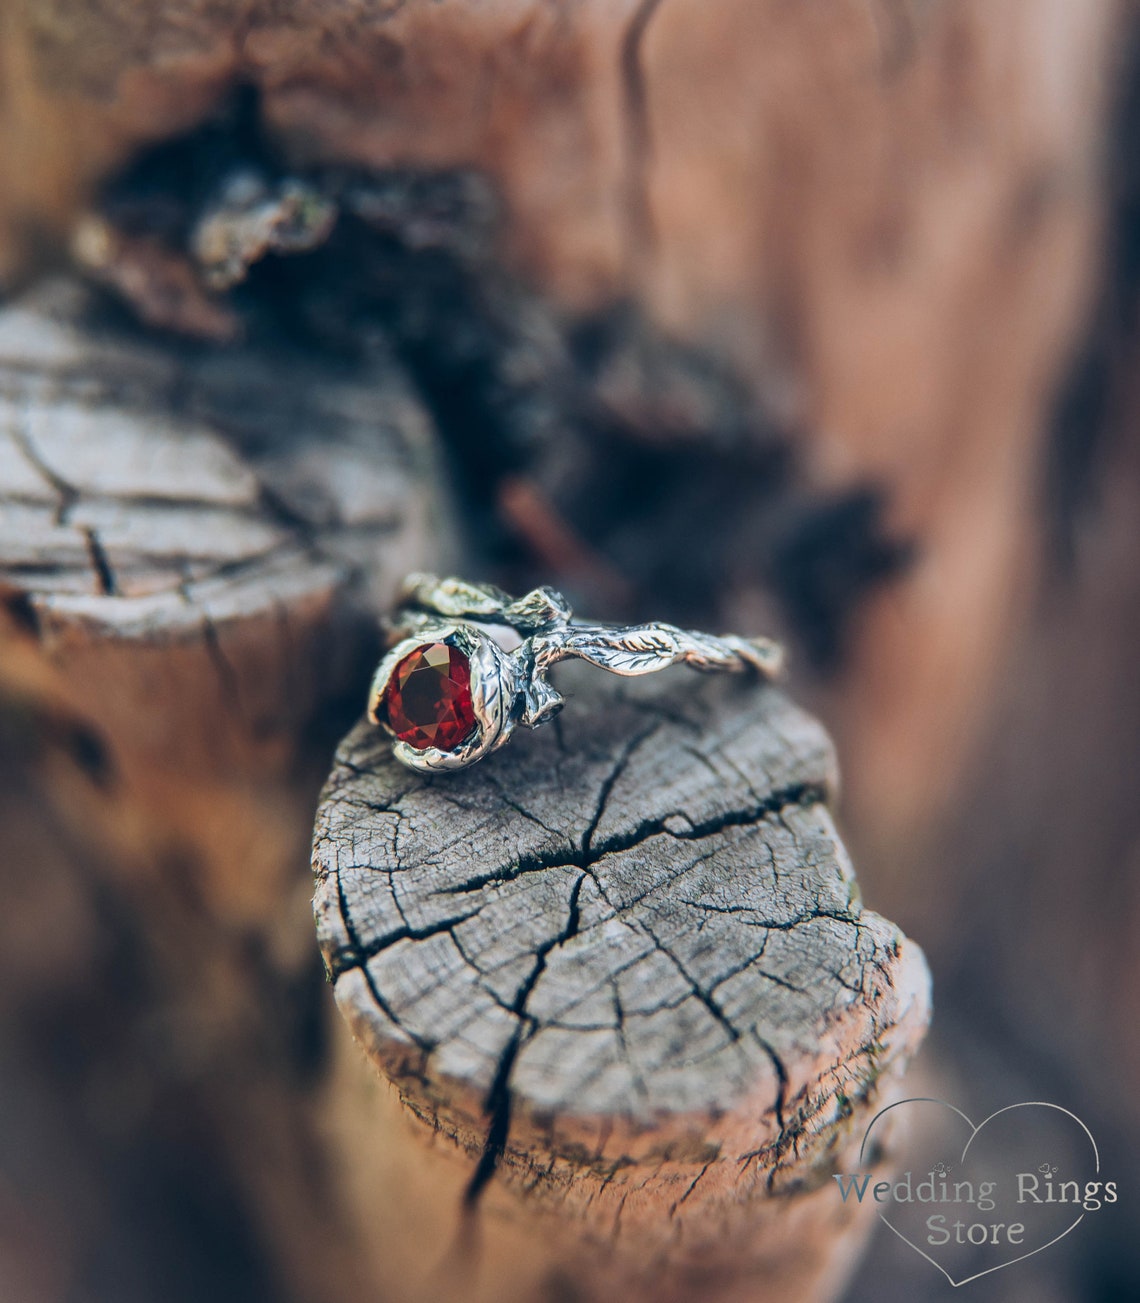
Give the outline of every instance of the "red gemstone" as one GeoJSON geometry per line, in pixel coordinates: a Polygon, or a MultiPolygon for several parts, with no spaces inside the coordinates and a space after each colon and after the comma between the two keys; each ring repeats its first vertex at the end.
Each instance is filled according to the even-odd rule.
{"type": "Polygon", "coordinates": [[[388,724],[398,738],[418,750],[434,747],[446,751],[453,750],[470,735],[476,724],[470,688],[470,660],[455,647],[442,643],[432,643],[417,648],[399,661],[389,680],[384,697],[384,707],[388,724]]]}

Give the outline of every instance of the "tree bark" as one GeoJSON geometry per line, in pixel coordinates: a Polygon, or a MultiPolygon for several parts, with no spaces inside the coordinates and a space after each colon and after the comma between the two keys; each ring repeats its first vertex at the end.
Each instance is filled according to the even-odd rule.
{"type": "MultiPolygon", "coordinates": [[[[423,779],[393,760],[387,735],[362,721],[341,746],[318,813],[314,850],[318,931],[339,1006],[368,1052],[421,1123],[465,1154],[464,1179],[425,1245],[422,1270],[439,1271],[469,1298],[512,1296],[537,1265],[512,1259],[520,1235],[542,1246],[547,1279],[567,1278],[580,1298],[751,1298],[825,1298],[836,1290],[870,1222],[831,1185],[835,1165],[854,1161],[866,1122],[891,1094],[929,1015],[928,974],[920,951],[885,920],[861,907],[855,879],[827,809],[835,784],[835,757],[822,728],[773,689],[722,681],[702,686],[680,671],[651,686],[612,688],[587,671],[568,676],[573,699],[554,727],[515,737],[507,749],[468,771],[423,779]]],[[[423,1163],[446,1163],[438,1144],[423,1163]]]]}

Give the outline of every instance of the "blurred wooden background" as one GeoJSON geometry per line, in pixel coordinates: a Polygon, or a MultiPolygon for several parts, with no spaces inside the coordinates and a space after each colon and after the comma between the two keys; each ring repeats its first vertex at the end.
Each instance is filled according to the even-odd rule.
{"type": "MultiPolygon", "coordinates": [[[[4,472],[7,626],[3,657],[5,1084],[0,1210],[17,1297],[150,1297],[131,1227],[138,1219],[160,1275],[178,1262],[187,1292],[270,1298],[289,1237],[242,1220],[265,1155],[215,1159],[290,1063],[319,1091],[341,1052],[308,943],[306,825],[334,735],[351,718],[370,649],[367,620],[402,565],[460,557],[469,573],[564,585],[582,610],[784,634],[795,653],[795,687],[836,733],[845,780],[845,819],[867,900],[920,940],[933,964],[937,1012],[929,1072],[984,1110],[1028,1093],[1056,1096],[1135,1161],[1140,1124],[1130,1085],[1137,1069],[1137,550],[1140,495],[1134,380],[1138,229],[1136,14],[1130,4],[887,0],[642,0],[638,3],[205,3],[171,9],[152,0],[13,0],[0,16],[0,261],[11,298],[3,347],[7,431],[25,464],[31,412],[94,384],[104,409],[199,424],[234,462],[218,476],[273,490],[224,505],[306,557],[220,617],[228,646],[199,633],[184,674],[221,656],[244,710],[219,732],[201,725],[217,706],[160,675],[128,702],[111,695],[129,660],[130,604],[207,579],[246,557],[231,532],[185,571],[169,519],[161,546],[137,523],[129,477],[108,494],[90,428],[30,478],[4,472]],[[214,1024],[206,970],[216,963],[259,972],[295,1005],[278,1048],[253,1052],[258,1010],[228,1011],[191,1067],[162,1030],[214,1024]],[[303,631],[272,664],[242,623],[270,620],[284,601],[303,631]],[[332,484],[317,452],[332,425],[353,450],[351,481],[332,484]],[[263,402],[243,377],[287,357],[294,393],[263,402]],[[108,738],[137,795],[127,812],[99,786],[108,738]],[[349,489],[377,479],[410,487],[368,520],[349,489]],[[58,480],[102,511],[58,520],[58,480]],[[115,1043],[126,993],[141,994],[128,1045],[115,1043]],[[337,414],[312,410],[307,394],[343,384],[337,414]],[[200,936],[187,933],[179,889],[203,911],[200,936]],[[235,1064],[254,1064],[257,1089],[230,1091],[235,1064]],[[331,631],[342,659],[315,692],[331,631]],[[361,449],[372,404],[390,430],[361,449]],[[96,293],[44,282],[77,269],[96,293]],[[97,353],[146,351],[148,371],[97,353]],[[237,271],[209,261],[213,234],[237,271]],[[275,454],[276,430],[302,430],[275,454]]],[[[1125,1216],[1054,1251],[1032,1297],[1113,1298],[1138,1276],[1125,1216]]],[[[855,1291],[912,1297],[927,1284],[880,1243],[855,1291]]],[[[289,1090],[271,1110],[280,1166],[306,1172],[289,1090]]],[[[331,1233],[323,1271],[353,1258],[331,1233]]],[[[313,1263],[322,1230],[288,1260],[313,1263]]]]}

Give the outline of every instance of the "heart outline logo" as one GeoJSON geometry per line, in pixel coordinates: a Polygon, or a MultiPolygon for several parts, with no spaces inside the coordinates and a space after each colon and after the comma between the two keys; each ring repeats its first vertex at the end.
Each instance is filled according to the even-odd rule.
{"type": "MultiPolygon", "coordinates": [[[[1100,1167],[1099,1150],[1090,1130],[1078,1116],[1062,1106],[1046,1101],[1029,1101],[1008,1105],[995,1111],[976,1125],[969,1116],[952,1104],[933,1097],[911,1097],[896,1102],[879,1111],[867,1126],[859,1152],[859,1160],[861,1164],[865,1161],[865,1151],[870,1134],[878,1120],[896,1108],[913,1103],[933,1103],[951,1110],[972,1129],[964,1147],[959,1161],[964,1162],[974,1140],[987,1124],[999,1116],[1020,1108],[1035,1107],[1053,1109],[1075,1121],[1087,1137],[1093,1153],[1094,1173],[1099,1175],[1100,1167]]],[[[1017,1257],[990,1267],[960,1280],[955,1280],[943,1266],[923,1250],[893,1224],[883,1212],[878,1213],[880,1220],[901,1240],[940,1271],[954,1289],[1032,1257],[1055,1244],[1073,1231],[1085,1218],[1083,1211],[1066,1229],[1045,1243],[1017,1257]]]]}

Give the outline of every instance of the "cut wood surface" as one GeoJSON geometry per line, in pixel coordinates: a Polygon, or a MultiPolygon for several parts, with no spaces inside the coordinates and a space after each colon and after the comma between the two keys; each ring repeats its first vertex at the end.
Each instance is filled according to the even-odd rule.
{"type": "Polygon", "coordinates": [[[0,326],[0,577],[20,595],[54,661],[85,688],[93,717],[120,737],[131,730],[152,761],[166,751],[180,773],[196,762],[217,767],[227,731],[219,723],[240,718],[245,744],[266,754],[326,696],[342,691],[362,647],[360,627],[381,607],[408,566],[447,535],[442,504],[436,492],[430,424],[394,364],[352,377],[307,358],[268,357],[249,349],[189,356],[83,327],[83,292],[61,282],[3,310],[0,326]],[[176,697],[196,705],[185,718],[154,709],[176,697]],[[312,656],[323,663],[320,675],[298,669],[312,656]],[[278,690],[292,671],[294,691],[278,690]]]}
{"type": "Polygon", "coordinates": [[[571,1268],[579,1297],[753,1297],[761,1279],[765,1298],[818,1298],[834,1289],[864,1226],[829,1182],[921,1039],[929,1012],[928,979],[922,953],[891,924],[862,908],[853,872],[828,811],[835,784],[834,753],[821,727],[773,688],[670,672],[651,685],[620,685],[575,666],[569,706],[553,726],[514,738],[508,749],[462,773],[422,778],[393,760],[387,735],[364,721],[342,743],[319,809],[314,847],[318,931],[340,1009],[410,1110],[464,1157],[468,1177],[452,1211],[458,1236],[466,1217],[513,1223],[548,1244],[552,1271],[571,1268]]]}
{"type": "Polygon", "coordinates": [[[2,562],[6,574],[27,590],[38,614],[50,624],[92,618],[112,634],[146,623],[173,631],[204,622],[227,581],[253,595],[227,605],[249,616],[273,589],[273,576],[293,570],[310,576],[310,588],[333,582],[336,569],[372,586],[363,599],[384,597],[414,549],[404,539],[443,524],[425,517],[432,497],[422,488],[433,476],[430,424],[395,364],[349,375],[307,357],[246,351],[186,353],[83,325],[89,299],[78,287],[60,280],[7,307],[0,316],[0,431],[5,505],[2,562]]]}

